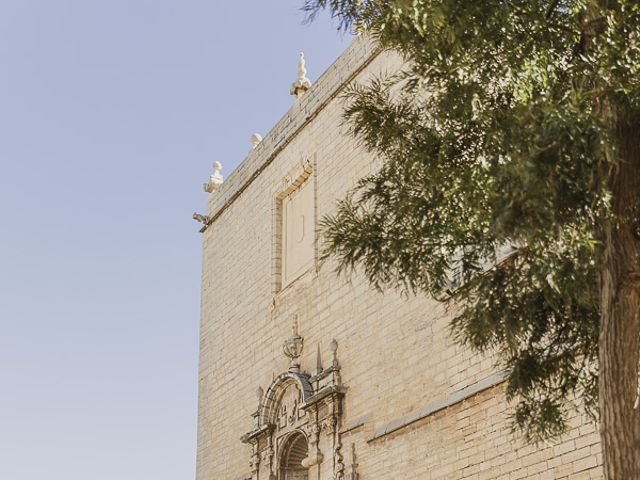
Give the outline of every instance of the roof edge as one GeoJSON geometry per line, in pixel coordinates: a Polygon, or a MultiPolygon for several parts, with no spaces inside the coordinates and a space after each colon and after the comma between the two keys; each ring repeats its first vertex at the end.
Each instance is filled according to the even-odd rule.
{"type": "Polygon", "coordinates": [[[358,35],[347,48],[325,71],[314,84],[288,111],[275,125],[256,148],[252,150],[231,174],[216,192],[208,196],[207,207],[208,219],[199,232],[205,232],[259,176],[275,159],[278,155],[340,92],[347,85],[381,53],[382,49],[379,45],[365,35],[358,35]]]}

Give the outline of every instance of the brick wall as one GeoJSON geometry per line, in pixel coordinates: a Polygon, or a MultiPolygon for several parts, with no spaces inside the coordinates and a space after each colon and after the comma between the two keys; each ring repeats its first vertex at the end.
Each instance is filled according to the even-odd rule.
{"type": "MultiPolygon", "coordinates": [[[[367,40],[358,37],[341,57],[292,108],[209,200],[208,214],[214,219],[203,233],[203,249],[197,471],[197,480],[232,480],[250,477],[251,448],[239,440],[253,426],[250,414],[256,410],[256,387],[266,389],[274,377],[288,368],[288,360],[282,353],[282,341],[290,335],[292,317],[297,316],[305,346],[301,359],[302,370],[314,369],[318,346],[326,363],[331,338],[338,340],[342,379],[347,386],[342,427],[346,465],[351,464],[350,445],[356,446],[359,480],[408,479],[563,479],[602,478],[598,438],[594,426],[577,414],[572,420],[574,428],[560,443],[531,447],[509,433],[508,408],[491,359],[481,357],[454,344],[448,333],[448,317],[442,306],[433,300],[373,291],[361,277],[339,278],[333,272],[334,264],[317,265],[284,290],[277,291],[277,196],[287,173],[304,159],[311,161],[316,189],[317,219],[332,211],[336,200],[344,195],[357,179],[377,169],[378,161],[356,146],[340,127],[342,107],[339,91],[352,78],[362,81],[380,72],[397,70],[402,64],[397,56],[387,52],[379,53],[367,40]]],[[[330,457],[318,466],[319,480],[333,478],[330,457]]]]}

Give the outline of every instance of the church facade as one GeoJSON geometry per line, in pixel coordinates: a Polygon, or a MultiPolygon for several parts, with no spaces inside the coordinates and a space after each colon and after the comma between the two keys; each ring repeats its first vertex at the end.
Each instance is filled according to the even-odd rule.
{"type": "Polygon", "coordinates": [[[394,292],[377,293],[357,274],[349,278],[335,275],[333,261],[319,262],[318,223],[361,177],[376,170],[380,162],[358,146],[341,128],[343,88],[353,81],[362,82],[381,72],[398,70],[403,63],[394,53],[381,51],[364,37],[358,37],[312,87],[306,78],[302,62],[292,92],[297,98],[291,109],[263,140],[256,135],[252,152],[224,183],[217,170],[205,188],[209,193],[206,214],[194,216],[203,223],[203,254],[199,385],[197,480],[386,480],[413,479],[602,479],[600,443],[596,427],[578,411],[572,419],[572,430],[558,442],[532,446],[510,432],[509,408],[505,401],[503,376],[489,359],[458,346],[450,337],[448,315],[441,304],[429,298],[406,298],[394,292]]]}

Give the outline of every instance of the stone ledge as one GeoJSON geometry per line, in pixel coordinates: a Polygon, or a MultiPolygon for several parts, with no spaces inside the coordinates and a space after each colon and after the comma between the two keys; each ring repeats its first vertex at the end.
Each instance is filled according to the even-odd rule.
{"type": "Polygon", "coordinates": [[[371,414],[369,413],[356,418],[348,422],[347,421],[339,433],[343,434],[349,432],[363,426],[371,420],[371,414]]]}
{"type": "Polygon", "coordinates": [[[419,408],[400,418],[394,420],[376,429],[371,437],[367,439],[367,442],[371,442],[407,426],[417,421],[425,418],[439,411],[454,405],[479,393],[501,383],[505,380],[505,376],[504,372],[498,372],[478,382],[463,388],[429,403],[419,408]]]}

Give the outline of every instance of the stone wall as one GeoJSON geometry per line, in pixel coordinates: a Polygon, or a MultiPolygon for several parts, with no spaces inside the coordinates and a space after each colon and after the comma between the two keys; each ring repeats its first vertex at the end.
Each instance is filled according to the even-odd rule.
{"type": "Polygon", "coordinates": [[[333,263],[315,264],[283,290],[279,281],[281,248],[279,198],[292,171],[310,166],[309,180],[315,185],[315,221],[333,210],[335,203],[361,177],[377,169],[378,161],[358,147],[341,127],[342,89],[351,80],[363,81],[380,72],[397,70],[402,64],[395,54],[377,51],[366,39],[356,38],[350,47],[301,98],[219,189],[210,195],[207,215],[212,219],[203,230],[203,250],[197,470],[197,480],[268,479],[273,469],[266,444],[248,441],[263,435],[251,415],[267,400],[255,397],[258,386],[267,392],[274,378],[290,369],[290,361],[282,352],[283,341],[291,335],[291,325],[295,318],[305,345],[300,358],[301,372],[317,373],[318,354],[325,370],[332,364],[331,339],[338,341],[339,378],[347,393],[333,394],[340,407],[334,428],[317,421],[319,431],[305,430],[308,436],[317,434],[322,461],[310,467],[311,479],[326,480],[339,475],[351,479],[370,480],[399,479],[564,479],[602,478],[599,445],[595,427],[576,413],[573,430],[559,443],[533,447],[509,433],[508,407],[504,403],[503,384],[490,358],[483,358],[456,345],[449,336],[447,315],[441,305],[431,299],[408,297],[395,292],[377,293],[359,276],[336,277],[333,263]],[[242,444],[241,436],[253,432],[242,444]]]}

